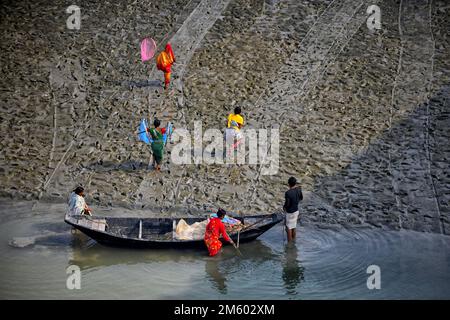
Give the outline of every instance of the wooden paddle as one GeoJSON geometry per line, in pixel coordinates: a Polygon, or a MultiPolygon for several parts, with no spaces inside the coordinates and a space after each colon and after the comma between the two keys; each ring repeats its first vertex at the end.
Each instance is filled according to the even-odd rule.
{"type": "MultiPolygon", "coordinates": [[[[263,217],[263,218],[258,220],[254,223],[243,228],[239,230],[238,230],[237,234],[238,233],[237,245],[233,243],[234,248],[235,248],[240,256],[242,256],[242,254],[239,249],[240,232],[249,228],[259,223],[268,218],[269,217],[263,217]]],[[[268,216],[270,216],[269,214],[268,216]]],[[[242,218],[242,215],[241,216],[242,218]]]]}
{"type": "Polygon", "coordinates": [[[232,244],[233,246],[236,250],[240,257],[241,256],[242,258],[243,255],[242,254],[236,245],[237,244],[232,243],[234,244],[232,244]]]}
{"type": "Polygon", "coordinates": [[[239,248],[239,244],[240,234],[240,230],[238,230],[237,246],[237,248],[239,248]]]}

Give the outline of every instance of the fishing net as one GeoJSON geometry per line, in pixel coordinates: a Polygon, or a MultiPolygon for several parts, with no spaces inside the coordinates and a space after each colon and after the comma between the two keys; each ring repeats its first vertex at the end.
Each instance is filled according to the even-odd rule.
{"type": "Polygon", "coordinates": [[[156,45],[155,41],[151,38],[144,38],[141,42],[141,58],[142,62],[144,62],[150,60],[154,55],[156,51],[156,45]]]}

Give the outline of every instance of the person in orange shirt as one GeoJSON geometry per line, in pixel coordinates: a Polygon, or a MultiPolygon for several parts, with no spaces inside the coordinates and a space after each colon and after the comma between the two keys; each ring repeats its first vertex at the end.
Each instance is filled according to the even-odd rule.
{"type": "Polygon", "coordinates": [[[171,73],[171,67],[176,60],[171,46],[169,43],[167,43],[164,51],[163,51],[157,56],[156,61],[158,70],[160,70],[164,72],[165,84],[164,89],[168,89],[170,83],[171,73]]]}
{"type": "Polygon", "coordinates": [[[226,214],[226,211],[220,208],[217,213],[217,218],[212,218],[209,222],[206,228],[204,239],[206,245],[208,249],[210,256],[215,256],[220,250],[222,246],[222,243],[219,238],[220,238],[221,234],[226,242],[227,241],[234,245],[233,241],[226,232],[225,226],[222,221],[226,214]]]}

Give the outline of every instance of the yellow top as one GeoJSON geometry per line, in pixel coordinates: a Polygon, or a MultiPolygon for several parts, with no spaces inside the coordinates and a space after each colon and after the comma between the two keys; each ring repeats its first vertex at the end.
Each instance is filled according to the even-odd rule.
{"type": "Polygon", "coordinates": [[[242,127],[244,124],[244,120],[242,116],[238,114],[233,114],[233,113],[228,116],[228,120],[227,127],[229,128],[233,128],[238,131],[240,130],[239,125],[238,127],[239,123],[242,127]]]}
{"type": "Polygon", "coordinates": [[[170,68],[170,67],[173,63],[174,61],[172,56],[166,52],[164,51],[163,51],[157,56],[156,60],[157,66],[159,70],[163,70],[165,72],[170,72],[170,69],[169,70],[165,70],[166,68],[170,68]]]}

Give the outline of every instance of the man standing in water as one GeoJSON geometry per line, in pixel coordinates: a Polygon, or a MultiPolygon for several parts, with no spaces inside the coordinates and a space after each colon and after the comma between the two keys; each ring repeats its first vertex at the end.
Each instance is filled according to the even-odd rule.
{"type": "Polygon", "coordinates": [[[288,180],[289,190],[285,194],[285,202],[283,208],[286,213],[286,219],[285,217],[286,226],[286,230],[288,242],[290,242],[296,238],[296,229],[299,212],[299,208],[298,207],[299,203],[303,198],[302,192],[300,187],[297,187],[297,181],[295,177],[290,177],[288,180]]]}

